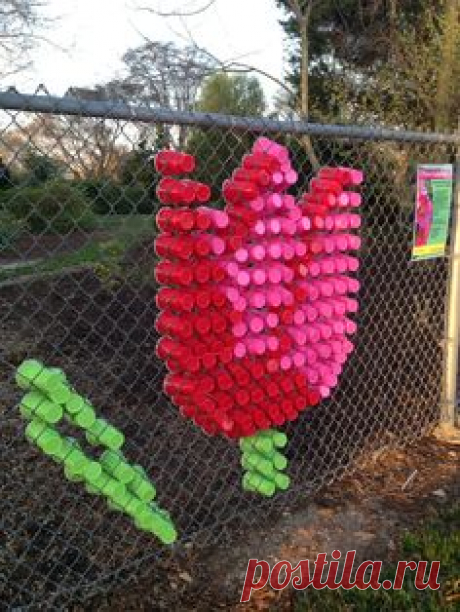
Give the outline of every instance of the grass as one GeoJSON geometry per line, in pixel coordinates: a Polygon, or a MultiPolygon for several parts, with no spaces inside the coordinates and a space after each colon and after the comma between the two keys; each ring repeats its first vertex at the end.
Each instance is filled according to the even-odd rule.
{"type": "Polygon", "coordinates": [[[97,218],[95,226],[92,232],[88,234],[88,240],[85,245],[74,251],[53,255],[38,262],[29,264],[25,261],[23,265],[11,268],[0,269],[0,281],[3,281],[33,274],[52,273],[59,273],[69,268],[96,265],[108,266],[116,264],[127,250],[144,237],[154,232],[155,228],[155,222],[153,216],[143,215],[118,215],[114,216],[102,216],[97,218]]]}
{"type": "MultiPolygon", "coordinates": [[[[316,591],[309,587],[307,591],[300,592],[294,596],[293,612],[346,612],[350,611],[357,612],[391,611],[438,612],[460,610],[460,504],[456,504],[454,508],[444,513],[436,520],[414,532],[406,535],[399,550],[398,559],[410,561],[440,561],[439,581],[442,587],[437,591],[418,591],[414,585],[414,573],[407,569],[405,582],[401,591],[368,590],[364,591],[353,589],[347,591],[340,589],[333,591],[326,590],[316,591]]],[[[396,572],[396,564],[389,567],[384,564],[380,582],[386,579],[393,580],[396,572]]]]}

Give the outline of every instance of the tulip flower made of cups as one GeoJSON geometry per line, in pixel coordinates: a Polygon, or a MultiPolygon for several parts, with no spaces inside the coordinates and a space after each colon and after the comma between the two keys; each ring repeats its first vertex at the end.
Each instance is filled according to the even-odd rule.
{"type": "Polygon", "coordinates": [[[172,151],[162,151],[155,157],[156,168],[163,176],[157,190],[160,201],[167,205],[158,212],[157,221],[160,232],[154,245],[160,260],[156,268],[156,278],[160,286],[157,296],[158,316],[155,327],[161,336],[155,351],[168,368],[163,388],[184,416],[191,419],[209,435],[222,434],[230,438],[248,438],[297,418],[300,412],[328,397],[337,384],[344,365],[354,348],[350,338],[356,331],[356,324],[350,316],[357,312],[359,283],[354,276],[360,264],[355,253],[360,249],[360,239],[356,232],[362,222],[357,210],[361,203],[361,195],[354,189],[363,182],[363,173],[357,169],[324,166],[310,182],[309,190],[297,200],[287,192],[298,180],[286,148],[266,138],[259,138],[222,188],[224,210],[205,206],[212,193],[207,185],[178,177],[193,171],[197,162],[191,155],[172,151]]]}

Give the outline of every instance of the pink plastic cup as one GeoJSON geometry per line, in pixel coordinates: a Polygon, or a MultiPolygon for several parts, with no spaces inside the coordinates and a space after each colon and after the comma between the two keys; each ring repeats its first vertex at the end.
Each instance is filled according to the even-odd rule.
{"type": "Polygon", "coordinates": [[[263,211],[265,207],[265,201],[263,197],[259,196],[250,201],[249,204],[250,208],[254,211],[259,213],[263,211]]]}
{"type": "Polygon", "coordinates": [[[286,355],[285,355],[281,357],[280,362],[280,369],[284,371],[287,371],[293,368],[293,361],[290,356],[286,355]]]}
{"type": "Polygon", "coordinates": [[[261,333],[264,329],[265,325],[264,320],[262,317],[256,315],[250,314],[248,314],[248,326],[250,331],[255,334],[261,333]]]}
{"type": "Polygon", "coordinates": [[[342,195],[346,198],[346,202],[345,206],[352,207],[352,208],[359,207],[362,203],[362,197],[359,193],[351,191],[347,191],[342,193],[342,195]]]}
{"type": "Polygon", "coordinates": [[[270,329],[276,329],[277,326],[278,328],[279,322],[279,317],[276,313],[270,312],[265,315],[265,325],[270,329]]]}
{"type": "Polygon", "coordinates": [[[267,271],[262,268],[254,268],[251,272],[251,276],[253,284],[257,286],[262,286],[266,284],[268,280],[267,273],[265,272],[267,271]]]}
{"type": "Polygon", "coordinates": [[[312,323],[317,320],[320,315],[319,309],[316,308],[309,304],[305,304],[301,306],[301,308],[305,315],[306,322],[308,323],[312,323]]]}
{"type": "Polygon", "coordinates": [[[301,329],[292,326],[288,326],[287,329],[288,334],[290,335],[296,345],[301,346],[305,346],[308,341],[308,335],[306,330],[301,329]]]}
{"type": "Polygon", "coordinates": [[[228,227],[230,222],[228,214],[224,211],[214,209],[207,207],[200,207],[197,209],[207,213],[211,219],[213,226],[217,229],[224,229],[228,227]]]}
{"type": "Polygon", "coordinates": [[[270,240],[262,242],[265,249],[267,256],[272,259],[277,260],[281,259],[283,255],[283,245],[282,241],[275,239],[270,240]]]}
{"type": "Polygon", "coordinates": [[[295,367],[298,368],[305,366],[306,362],[306,354],[300,351],[295,351],[292,356],[292,360],[295,367]]]}
{"type": "Polygon", "coordinates": [[[314,349],[317,354],[319,359],[322,360],[328,360],[331,358],[332,354],[332,349],[327,343],[323,343],[319,342],[314,347],[314,349]]]}
{"type": "Polygon", "coordinates": [[[243,312],[247,310],[248,305],[247,300],[243,297],[241,296],[233,305],[234,309],[238,312],[243,312]]]}
{"type": "Polygon", "coordinates": [[[242,338],[247,335],[248,330],[248,326],[244,322],[240,322],[235,324],[234,324],[232,328],[232,333],[234,337],[238,338],[242,338]]]}
{"type": "Polygon", "coordinates": [[[266,295],[261,291],[251,290],[246,293],[249,305],[253,308],[260,309],[264,308],[267,302],[266,295]]]}
{"type": "Polygon", "coordinates": [[[332,317],[334,313],[334,309],[328,300],[318,300],[313,303],[312,307],[317,312],[319,316],[328,319],[332,317]]]}
{"type": "Polygon", "coordinates": [[[211,252],[215,255],[219,256],[223,255],[226,249],[226,244],[224,240],[218,236],[211,236],[210,234],[208,239],[211,247],[211,252]]]}
{"type": "Polygon", "coordinates": [[[319,330],[317,329],[312,325],[313,326],[306,327],[305,330],[305,334],[307,338],[308,343],[312,343],[312,344],[316,343],[320,341],[321,337],[319,330]]]}

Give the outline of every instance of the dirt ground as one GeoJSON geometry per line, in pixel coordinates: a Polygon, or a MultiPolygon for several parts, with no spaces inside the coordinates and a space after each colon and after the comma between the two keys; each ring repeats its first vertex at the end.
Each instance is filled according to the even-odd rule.
{"type": "MultiPolygon", "coordinates": [[[[65,235],[51,234],[41,234],[37,235],[27,234],[18,239],[10,249],[0,249],[0,264],[7,264],[13,262],[22,262],[55,256],[75,251],[88,244],[89,238],[88,232],[80,231],[73,231],[65,235]]],[[[101,237],[105,234],[100,231],[92,233],[91,238],[96,239],[101,237]]]]}
{"type": "Polygon", "coordinates": [[[397,546],[406,531],[415,527],[423,520],[436,516],[441,508],[458,499],[460,491],[460,444],[440,441],[431,436],[404,451],[380,451],[359,465],[353,475],[321,491],[294,512],[285,512],[281,518],[262,531],[249,534],[246,538],[198,557],[191,552],[180,561],[159,568],[159,573],[122,587],[107,597],[92,599],[82,606],[76,605],[72,610],[136,611],[177,610],[191,611],[232,610],[291,610],[291,592],[273,592],[268,588],[254,593],[249,604],[238,604],[249,558],[265,559],[272,564],[280,560],[287,560],[294,564],[303,559],[314,560],[319,552],[357,550],[357,560],[373,559],[388,562],[397,562],[397,546]]]}

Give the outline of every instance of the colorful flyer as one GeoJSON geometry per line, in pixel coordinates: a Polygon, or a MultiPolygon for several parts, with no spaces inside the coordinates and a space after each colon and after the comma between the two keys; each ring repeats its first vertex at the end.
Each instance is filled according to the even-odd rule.
{"type": "Polygon", "coordinates": [[[439,165],[418,165],[417,170],[417,184],[416,205],[414,219],[414,235],[412,255],[413,260],[441,257],[445,255],[449,224],[453,185],[453,166],[449,164],[439,165]]]}

